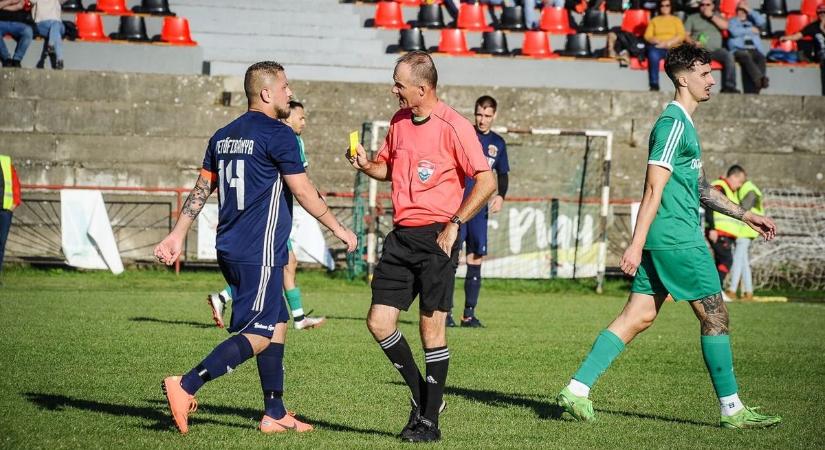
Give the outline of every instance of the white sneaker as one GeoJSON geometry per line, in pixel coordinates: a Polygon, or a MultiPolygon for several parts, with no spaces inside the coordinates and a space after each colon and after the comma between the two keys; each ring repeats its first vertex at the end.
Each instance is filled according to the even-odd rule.
{"type": "Polygon", "coordinates": [[[731,302],[733,301],[723,290],[721,293],[722,298],[724,302],[731,302]]]}
{"type": "Polygon", "coordinates": [[[299,330],[317,328],[321,326],[325,323],[326,319],[325,317],[315,317],[305,316],[303,320],[299,321],[294,321],[294,329],[299,330]]]}
{"type": "Polygon", "coordinates": [[[207,298],[207,303],[210,307],[212,311],[213,320],[219,328],[224,328],[223,315],[225,308],[226,304],[226,300],[222,294],[216,292],[208,295],[207,298]]]}

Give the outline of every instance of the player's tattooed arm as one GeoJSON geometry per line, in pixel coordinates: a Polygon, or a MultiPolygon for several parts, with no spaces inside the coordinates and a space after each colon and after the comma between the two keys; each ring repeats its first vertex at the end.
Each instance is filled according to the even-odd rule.
{"type": "Polygon", "coordinates": [[[202,175],[201,175],[185,201],[180,213],[187,216],[194,220],[198,215],[204,206],[209,196],[216,186],[212,181],[202,175]]]}
{"type": "Polygon", "coordinates": [[[729,331],[728,324],[728,312],[721,294],[722,293],[718,293],[699,300],[693,306],[701,325],[701,334],[704,336],[727,335],[729,331]]]}
{"type": "Polygon", "coordinates": [[[700,202],[706,207],[710,209],[721,213],[739,220],[741,220],[745,214],[746,210],[732,202],[720,191],[715,188],[708,182],[703,169],[700,174],[699,187],[700,202]]]}

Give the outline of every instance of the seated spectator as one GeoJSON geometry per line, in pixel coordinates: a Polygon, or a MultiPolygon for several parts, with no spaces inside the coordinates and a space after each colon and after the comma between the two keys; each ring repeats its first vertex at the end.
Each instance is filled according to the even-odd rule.
{"type": "Polygon", "coordinates": [[[30,13],[24,8],[25,4],[25,0],[0,0],[0,59],[3,67],[21,67],[21,62],[33,39],[33,31],[31,26],[32,22],[30,13]],[[16,47],[13,55],[10,55],[3,38],[6,34],[10,35],[16,42],[16,47]]]}
{"type": "Polygon", "coordinates": [[[747,0],[741,0],[737,5],[736,15],[728,21],[728,30],[730,34],[728,41],[728,49],[734,53],[735,60],[739,63],[743,71],[743,89],[745,93],[758,93],[769,86],[769,79],[766,75],[766,59],[760,36],[760,28],[766,25],[765,17],[751,9],[747,0]]]}
{"type": "Polygon", "coordinates": [[[33,7],[32,12],[38,34],[46,39],[41,56],[37,66],[39,69],[44,67],[46,57],[49,57],[52,68],[58,70],[62,70],[64,65],[62,46],[62,38],[65,32],[65,28],[62,22],[61,15],[61,5],[68,0],[31,0],[33,7]]]}
{"type": "Polygon", "coordinates": [[[666,57],[667,50],[682,43],[685,39],[685,30],[682,21],[677,17],[672,15],[672,5],[671,0],[659,0],[659,15],[651,19],[644,34],[644,38],[647,44],[648,70],[650,91],[659,91],[659,67],[660,61],[666,57]]]}
{"type": "Polygon", "coordinates": [[[713,0],[701,0],[699,4],[699,11],[688,16],[685,22],[686,40],[699,46],[706,48],[710,53],[712,59],[721,63],[723,67],[722,81],[723,81],[721,92],[726,93],[738,93],[736,86],[736,78],[735,61],[732,53],[724,49],[722,31],[728,29],[728,21],[717,12],[713,0]]]}
{"type": "Polygon", "coordinates": [[[780,38],[781,41],[798,41],[804,37],[812,37],[815,48],[815,60],[819,62],[820,66],[821,82],[822,95],[825,96],[825,4],[819,4],[816,10],[818,19],[806,26],[800,31],[790,35],[785,35],[780,38]]]}

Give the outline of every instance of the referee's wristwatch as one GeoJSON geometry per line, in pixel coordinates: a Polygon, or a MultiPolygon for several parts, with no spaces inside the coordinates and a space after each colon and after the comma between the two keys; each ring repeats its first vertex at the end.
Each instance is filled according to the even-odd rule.
{"type": "Polygon", "coordinates": [[[457,215],[453,215],[448,222],[453,223],[459,226],[463,223],[463,220],[457,215]]]}

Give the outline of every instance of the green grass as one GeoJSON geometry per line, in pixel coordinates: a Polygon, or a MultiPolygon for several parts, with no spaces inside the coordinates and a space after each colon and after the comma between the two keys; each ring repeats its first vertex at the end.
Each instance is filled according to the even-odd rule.
{"type": "MultiPolygon", "coordinates": [[[[288,333],[285,402],[318,428],[313,434],[265,436],[255,430],[263,408],[255,363],[250,361],[231,374],[206,385],[199,393],[200,410],[192,416],[190,434],[182,437],[172,427],[159,386],[163,376],[182,373],[198,363],[227,333],[212,326],[204,295],[223,286],[218,272],[189,272],[177,277],[166,271],[129,271],[118,278],[104,273],[8,269],[0,293],[0,342],[0,448],[257,448],[283,446],[294,448],[408,448],[394,437],[407,420],[407,389],[365,328],[363,318],[369,305],[369,290],[364,283],[334,279],[317,272],[302,272],[298,278],[305,295],[305,306],[330,317],[323,329],[288,333]]],[[[622,307],[626,296],[624,283],[610,283],[602,297],[590,293],[587,283],[490,281],[482,291],[479,313],[486,330],[449,329],[451,360],[447,394],[448,408],[441,419],[444,448],[820,448],[824,447],[825,396],[822,391],[825,378],[825,303],[730,304],[736,371],[743,401],[783,415],[784,423],[776,429],[740,432],[717,428],[719,410],[699,352],[698,325],[687,304],[666,303],[656,324],[631,345],[602,378],[592,394],[599,421],[588,425],[557,418],[552,399],[573,373],[597,334],[622,307]]],[[[422,360],[415,314],[405,313],[400,328],[422,360]]]]}

